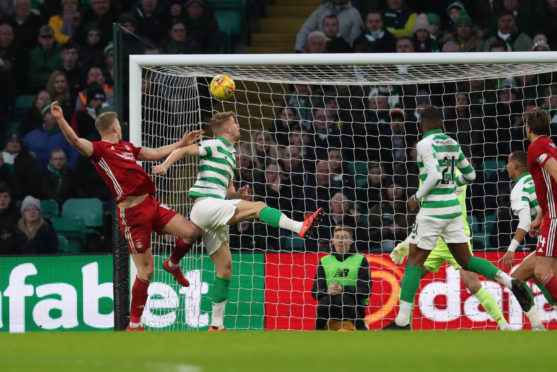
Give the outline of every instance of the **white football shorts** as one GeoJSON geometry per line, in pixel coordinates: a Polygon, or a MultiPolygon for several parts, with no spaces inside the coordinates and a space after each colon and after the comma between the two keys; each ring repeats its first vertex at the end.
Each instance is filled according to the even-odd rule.
{"type": "Polygon", "coordinates": [[[454,243],[467,243],[470,239],[465,233],[463,221],[461,216],[451,219],[445,219],[435,218],[418,214],[410,236],[410,243],[415,244],[421,249],[432,251],[436,246],[440,236],[447,244],[454,243]]]}
{"type": "Polygon", "coordinates": [[[224,244],[229,245],[229,225],[226,224],[234,214],[236,209],[235,205],[239,203],[241,199],[226,200],[209,197],[201,197],[196,199],[190,214],[190,220],[203,230],[202,237],[204,245],[208,255],[212,255],[224,244]]]}

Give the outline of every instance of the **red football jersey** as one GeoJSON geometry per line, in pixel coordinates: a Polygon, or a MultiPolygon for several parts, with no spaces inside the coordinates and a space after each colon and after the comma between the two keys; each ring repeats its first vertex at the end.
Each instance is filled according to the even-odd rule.
{"type": "Polygon", "coordinates": [[[549,137],[545,136],[541,136],[530,144],[527,153],[528,170],[533,178],[535,185],[535,189],[538,201],[543,213],[544,218],[557,218],[557,184],[553,178],[543,168],[546,162],[551,158],[557,159],[557,147],[549,137]]]}
{"type": "Polygon", "coordinates": [[[90,158],[93,162],[98,172],[113,194],[117,203],[123,200],[130,195],[154,194],[156,190],[154,183],[142,167],[136,163],[136,158],[142,147],[136,147],[131,143],[122,141],[118,143],[113,143],[105,141],[97,141],[93,142],[93,153],[90,158]]]}

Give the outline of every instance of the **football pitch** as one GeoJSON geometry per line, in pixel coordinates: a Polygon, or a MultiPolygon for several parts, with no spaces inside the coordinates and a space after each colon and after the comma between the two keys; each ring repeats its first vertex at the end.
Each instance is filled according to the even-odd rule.
{"type": "Polygon", "coordinates": [[[239,371],[462,371],[470,372],[510,371],[555,371],[557,364],[557,332],[442,331],[328,332],[233,331],[225,333],[191,332],[153,332],[137,333],[115,332],[74,332],[7,334],[0,334],[0,371],[51,371],[62,372],[85,371],[162,371],[166,372],[239,371]]]}

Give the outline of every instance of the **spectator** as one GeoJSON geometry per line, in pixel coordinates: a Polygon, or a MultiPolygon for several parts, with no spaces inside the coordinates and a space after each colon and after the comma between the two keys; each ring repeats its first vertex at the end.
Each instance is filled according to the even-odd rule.
{"type": "Polygon", "coordinates": [[[534,36],[532,50],[535,51],[550,51],[550,48],[546,36],[542,34],[538,34],[534,36]]]}
{"type": "Polygon", "coordinates": [[[381,199],[382,190],[392,183],[392,177],[387,175],[384,167],[380,163],[373,161],[369,161],[367,168],[368,170],[366,183],[357,187],[356,192],[356,201],[368,211],[372,209],[376,204],[380,203],[381,199]]]}
{"type": "Polygon", "coordinates": [[[359,224],[361,215],[356,205],[342,192],[337,192],[329,202],[327,213],[327,218],[319,225],[318,246],[318,251],[327,251],[329,247],[328,242],[333,237],[335,226],[342,225],[349,226],[354,229],[354,237],[356,241],[356,251],[365,252],[369,251],[369,240],[366,233],[367,228],[359,224]]]}
{"type": "Polygon", "coordinates": [[[14,11],[10,23],[12,25],[15,38],[19,42],[28,50],[30,50],[37,46],[37,37],[40,27],[44,24],[44,20],[40,15],[34,14],[31,10],[31,0],[14,0],[14,11]]]}
{"type": "Polygon", "coordinates": [[[184,7],[185,11],[184,18],[186,25],[186,33],[202,47],[201,53],[216,54],[220,52],[220,39],[218,22],[211,11],[207,9],[204,0],[189,0],[185,2],[184,7]]]}
{"type": "Polygon", "coordinates": [[[91,67],[102,67],[104,58],[103,57],[104,46],[100,42],[100,26],[95,22],[90,22],[84,27],[85,39],[79,50],[79,63],[84,71],[88,71],[91,67]]]}
{"type": "Polygon", "coordinates": [[[329,207],[329,202],[336,193],[341,192],[341,189],[332,186],[331,182],[334,177],[330,170],[329,162],[325,160],[319,160],[315,167],[315,177],[309,177],[308,184],[305,184],[303,198],[300,194],[295,210],[304,212],[307,211],[312,210],[312,208],[322,208],[327,211],[329,207]]]}
{"type": "Polygon", "coordinates": [[[80,45],[86,45],[87,32],[84,29],[94,22],[98,25],[100,32],[99,48],[103,49],[112,39],[112,26],[118,19],[118,12],[116,8],[112,3],[111,0],[91,0],[88,6],[82,11],[80,24],[74,35],[74,40],[80,45]]]}
{"type": "MultiPolygon", "coordinates": [[[[263,182],[254,183],[254,191],[256,198],[262,200],[271,207],[283,211],[292,212],[293,207],[291,191],[288,186],[282,182],[283,174],[282,169],[278,163],[272,162],[265,169],[263,182]]],[[[277,230],[274,235],[278,235],[278,230],[277,230]]]]}
{"type": "Polygon", "coordinates": [[[169,22],[169,18],[162,5],[158,0],[138,0],[137,5],[133,10],[133,15],[137,21],[137,30],[138,34],[157,44],[162,40],[165,35],[164,33],[169,22]]]}
{"type": "Polygon", "coordinates": [[[308,172],[306,172],[303,161],[300,147],[292,145],[288,145],[280,153],[279,163],[284,171],[284,175],[282,179],[282,183],[287,186],[288,186],[291,191],[293,198],[303,194],[303,188],[307,181],[308,172]]]}
{"type": "Polygon", "coordinates": [[[43,218],[40,209],[40,201],[29,195],[24,198],[21,207],[22,217],[19,219],[16,230],[16,234],[20,253],[24,255],[53,254],[58,252],[58,240],[56,232],[51,223],[43,218]]]}
{"type": "Polygon", "coordinates": [[[305,53],[327,53],[327,39],[325,35],[322,31],[316,30],[310,33],[308,37],[307,45],[305,49],[305,53]]]}
{"type": "Polygon", "coordinates": [[[397,38],[410,36],[415,22],[417,18],[417,14],[413,12],[404,6],[404,0],[387,0],[387,5],[386,9],[382,11],[384,25],[387,29],[390,32],[397,38]]]}
{"type": "Polygon", "coordinates": [[[36,169],[40,172],[46,170],[49,160],[52,149],[60,148],[64,150],[68,157],[68,165],[71,169],[75,169],[77,165],[79,153],[69,144],[60,130],[54,117],[50,112],[50,101],[41,108],[43,123],[42,128],[31,131],[23,138],[23,144],[29,151],[34,153],[37,160],[37,165],[36,169]]]}
{"type": "Polygon", "coordinates": [[[19,180],[23,188],[20,190],[13,190],[14,196],[15,197],[19,198],[32,193],[37,176],[37,165],[36,160],[26,149],[22,148],[21,138],[18,132],[14,131],[8,133],[5,147],[3,153],[2,153],[4,164],[19,180]]]}
{"type": "Polygon", "coordinates": [[[290,96],[287,99],[287,105],[296,108],[298,111],[298,115],[300,120],[300,124],[303,126],[308,122],[312,121],[312,106],[311,97],[312,95],[311,86],[307,84],[294,84],[294,89],[290,96]]]}
{"type": "Polygon", "coordinates": [[[46,89],[49,95],[49,99],[44,102],[43,104],[50,101],[57,101],[59,105],[63,108],[65,117],[68,122],[70,122],[73,115],[75,97],[71,96],[67,78],[64,72],[57,70],[52,73],[46,85],[46,89]]]}
{"type": "Polygon", "coordinates": [[[352,229],[341,224],[335,228],[332,241],[335,251],[330,255],[321,258],[316,272],[312,291],[312,295],[317,302],[315,330],[325,329],[329,319],[349,320],[353,322],[356,329],[361,330],[367,330],[364,320],[365,311],[371,291],[371,281],[369,264],[364,256],[357,254],[353,246],[354,238],[352,229]]]}
{"type": "Polygon", "coordinates": [[[0,155],[0,184],[4,184],[8,186],[10,190],[23,190],[23,186],[20,181],[18,176],[12,171],[9,166],[4,163],[3,157],[4,156],[0,155]]]}
{"type": "Polygon", "coordinates": [[[541,108],[547,112],[550,118],[551,127],[554,128],[557,124],[557,85],[552,85],[545,88],[544,96],[543,102],[541,108]]]}
{"type": "Polygon", "coordinates": [[[509,51],[508,48],[508,47],[505,41],[499,38],[494,39],[489,46],[489,51],[492,52],[505,52],[509,51]]]}
{"type": "Polygon", "coordinates": [[[235,154],[236,158],[237,166],[236,165],[234,180],[236,189],[241,187],[247,185],[253,186],[255,180],[260,179],[260,174],[261,170],[256,168],[253,162],[253,158],[249,144],[241,144],[235,154]]]}
{"type": "Polygon", "coordinates": [[[61,0],[60,4],[62,8],[61,12],[49,18],[49,24],[54,31],[56,41],[60,44],[65,44],[71,39],[80,23],[81,16],[78,10],[78,0],[61,0]]]}
{"type": "Polygon", "coordinates": [[[83,69],[79,61],[79,48],[77,44],[71,41],[69,41],[62,46],[61,57],[63,65],[61,71],[65,74],[68,84],[70,92],[70,96],[73,97],[77,96],[78,92],[80,91],[83,77],[83,69]]]}
{"type": "Polygon", "coordinates": [[[484,48],[485,51],[489,50],[496,38],[499,38],[506,43],[508,51],[530,51],[533,44],[532,39],[526,34],[519,31],[516,27],[514,16],[512,12],[504,10],[505,11],[500,12],[497,19],[497,27],[498,25],[497,35],[489,38],[485,41],[484,48]]]}
{"type": "Polygon", "coordinates": [[[16,94],[20,94],[28,89],[28,64],[29,56],[28,52],[14,37],[13,29],[10,24],[0,22],[0,82],[2,86],[0,97],[0,102],[2,113],[6,113],[10,111],[15,99],[16,94]]]}
{"type": "Polygon", "coordinates": [[[470,17],[467,12],[463,11],[459,13],[459,15],[455,21],[455,32],[448,34],[447,40],[453,40],[458,44],[459,51],[464,52],[478,52],[482,51],[483,47],[483,42],[472,29],[472,22],[470,17]]]}
{"type": "Polygon", "coordinates": [[[441,20],[439,15],[435,13],[427,13],[427,18],[430,25],[430,34],[440,42],[444,40],[445,36],[445,34],[441,28],[441,20]]]}
{"type": "Polygon", "coordinates": [[[542,34],[547,36],[547,41],[551,50],[557,50],[557,22],[555,22],[557,15],[557,1],[553,0],[546,0],[541,2],[532,19],[532,34],[542,34]]]}
{"type": "Polygon", "coordinates": [[[347,169],[346,163],[343,161],[342,152],[339,147],[331,147],[327,149],[328,157],[327,159],[329,163],[330,169],[332,176],[331,185],[334,187],[342,188],[344,193],[349,199],[354,200],[355,196],[354,192],[355,182],[355,178],[347,169]]]}
{"type": "Polygon", "coordinates": [[[383,195],[381,203],[377,204],[371,208],[369,212],[370,238],[372,244],[376,246],[380,245],[385,250],[392,250],[395,245],[395,241],[405,240],[409,231],[408,227],[412,225],[409,220],[408,212],[406,206],[405,191],[402,186],[396,183],[391,183],[387,188],[383,190],[383,195]]]}
{"type": "Polygon", "coordinates": [[[352,46],[353,42],[359,35],[363,26],[362,19],[359,12],[351,4],[350,0],[327,0],[324,4],[320,5],[310,16],[306,21],[297,35],[296,39],[295,50],[302,53],[308,42],[309,36],[312,31],[320,30],[323,24],[323,19],[330,14],[334,14],[338,19],[340,35],[352,46]]]}
{"type": "MultiPolygon", "coordinates": [[[[104,64],[102,73],[105,77],[107,83],[113,86],[114,80],[114,46],[111,41],[104,49],[104,64]]],[[[141,52],[137,54],[142,54],[141,52]]]]}
{"type": "Polygon", "coordinates": [[[334,15],[328,15],[323,19],[322,28],[323,32],[327,38],[326,45],[326,53],[348,53],[352,52],[352,48],[343,37],[339,34],[339,26],[337,17],[334,15]]]}
{"type": "Polygon", "coordinates": [[[396,48],[396,53],[414,53],[415,51],[414,45],[412,39],[409,37],[401,37],[397,39],[396,48]]]}
{"type": "Polygon", "coordinates": [[[201,51],[201,46],[197,42],[197,41],[189,37],[186,33],[186,27],[184,21],[176,18],[172,23],[168,33],[168,37],[162,40],[160,44],[161,52],[163,54],[199,54],[201,51]]]}
{"type": "MultiPolygon", "coordinates": [[[[129,56],[133,54],[143,54],[145,49],[145,41],[138,39],[136,35],[137,31],[137,21],[135,17],[132,13],[121,13],[119,20],[122,25],[123,29],[122,35],[123,39],[122,48],[122,52],[124,63],[124,71],[127,71],[129,63],[129,56]]],[[[104,55],[106,60],[107,51],[113,51],[113,42],[109,42],[104,49],[104,55]]]]}
{"type": "Polygon", "coordinates": [[[107,104],[112,106],[114,103],[114,89],[111,85],[107,84],[104,76],[101,69],[98,67],[93,67],[88,70],[86,82],[86,89],[79,92],[76,100],[75,111],[76,113],[79,109],[87,104],[87,91],[92,87],[97,85],[102,87],[105,95],[105,99],[107,104]]]}
{"type": "Polygon", "coordinates": [[[9,16],[13,14],[13,2],[9,0],[5,0],[0,2],[0,17],[2,18],[6,16],[9,16]]]}
{"type": "Polygon", "coordinates": [[[15,232],[15,225],[0,225],[0,256],[10,255],[14,255],[19,254],[19,249],[15,232]]]}
{"type": "Polygon", "coordinates": [[[13,227],[14,229],[18,221],[21,216],[20,211],[16,208],[15,204],[15,200],[12,199],[12,195],[11,190],[7,184],[0,182],[0,227],[7,226],[13,227]]]}
{"type": "Polygon", "coordinates": [[[446,29],[445,33],[453,32],[456,28],[456,20],[462,11],[466,11],[466,10],[462,1],[453,1],[447,8],[447,12],[448,20],[446,29]]]}
{"type": "Polygon", "coordinates": [[[380,129],[380,150],[381,148],[380,159],[381,163],[386,164],[387,172],[391,173],[396,163],[402,163],[406,162],[406,150],[411,143],[415,140],[416,132],[412,126],[411,122],[407,121],[407,115],[405,111],[399,108],[394,108],[389,111],[390,124],[381,126],[380,129]]]}
{"type": "Polygon", "coordinates": [[[278,159],[278,154],[277,147],[271,135],[268,131],[255,131],[252,136],[251,146],[252,146],[251,152],[253,157],[253,162],[257,170],[265,171],[266,166],[277,159],[278,159]]]}
{"type": "Polygon", "coordinates": [[[451,40],[448,41],[443,44],[443,46],[441,52],[446,53],[451,53],[460,52],[460,50],[459,45],[455,42],[451,40]]]}
{"type": "Polygon", "coordinates": [[[87,104],[75,112],[71,121],[71,126],[78,136],[94,140],[101,140],[95,126],[95,121],[101,108],[108,106],[106,103],[106,99],[104,91],[98,84],[92,84],[87,91],[87,104]]]}
{"type": "Polygon", "coordinates": [[[436,39],[431,36],[430,30],[430,26],[425,13],[421,13],[417,18],[414,24],[412,31],[412,38],[414,46],[414,50],[417,52],[439,52],[439,45],[436,39]]]}
{"type": "Polygon", "coordinates": [[[384,27],[383,20],[381,13],[377,11],[372,11],[367,14],[365,20],[365,28],[358,38],[354,42],[354,51],[358,53],[391,53],[396,51],[396,37],[384,27]]]}
{"type": "Polygon", "coordinates": [[[338,128],[335,124],[334,118],[327,115],[327,110],[324,108],[316,108],[314,111],[314,119],[310,130],[313,132],[313,144],[315,148],[315,158],[320,159],[326,158],[326,150],[330,147],[340,147],[341,144],[340,139],[340,132],[338,128]]]}
{"type": "MultiPolygon", "coordinates": [[[[501,11],[508,11],[512,13],[516,22],[517,29],[521,32],[528,34],[530,34],[530,21],[532,17],[531,12],[531,0],[499,0],[494,3],[495,13],[496,14],[501,11]]],[[[489,34],[494,36],[497,32],[497,19],[493,14],[490,20],[489,34]]]]}
{"type": "Polygon", "coordinates": [[[57,148],[52,150],[49,160],[49,163],[46,170],[41,173],[38,182],[37,196],[41,199],[55,199],[61,207],[68,198],[73,197],[75,188],[75,177],[72,171],[67,166],[67,158],[64,150],[57,148]]]}
{"type": "Polygon", "coordinates": [[[39,31],[38,41],[39,45],[30,51],[29,70],[29,74],[32,90],[37,91],[45,86],[52,72],[62,68],[61,51],[61,46],[55,41],[53,29],[47,25],[43,25],[39,31]]]}
{"type": "Polygon", "coordinates": [[[42,90],[37,93],[31,105],[24,115],[21,119],[19,131],[23,136],[29,132],[42,126],[42,122],[41,108],[45,103],[50,102],[50,96],[47,90],[42,90]]]}
{"type": "Polygon", "coordinates": [[[285,146],[289,146],[288,135],[290,130],[295,128],[299,128],[299,124],[297,120],[297,112],[295,108],[290,106],[283,106],[278,110],[275,118],[269,132],[274,135],[275,140],[278,145],[285,146]]]}
{"type": "Polygon", "coordinates": [[[470,105],[468,93],[461,91],[454,94],[454,99],[445,107],[444,114],[444,132],[453,138],[462,146],[469,146],[472,142],[471,136],[472,134],[472,130],[470,118],[470,105]]]}

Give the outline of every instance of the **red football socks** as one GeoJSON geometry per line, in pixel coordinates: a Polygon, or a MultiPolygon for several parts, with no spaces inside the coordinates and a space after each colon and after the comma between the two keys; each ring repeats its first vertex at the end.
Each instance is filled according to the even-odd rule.
{"type": "Polygon", "coordinates": [[[543,283],[544,286],[547,290],[551,296],[553,300],[557,303],[557,277],[553,274],[549,274],[546,278],[543,283]]]}
{"type": "Polygon", "coordinates": [[[178,238],[176,241],[174,249],[170,257],[170,262],[174,265],[178,265],[180,261],[184,256],[192,248],[193,244],[191,243],[186,243],[182,238],[178,238]]]}
{"type": "Polygon", "coordinates": [[[142,314],[148,297],[148,290],[149,282],[136,276],[136,279],[132,288],[132,294],[130,316],[130,321],[133,323],[140,323],[142,314]]]}

